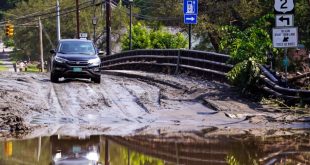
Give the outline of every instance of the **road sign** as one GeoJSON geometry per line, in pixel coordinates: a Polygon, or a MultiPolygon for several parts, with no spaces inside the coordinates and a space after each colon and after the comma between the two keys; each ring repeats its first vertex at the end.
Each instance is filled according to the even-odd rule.
{"type": "Polygon", "coordinates": [[[276,27],[290,27],[294,26],[294,15],[292,14],[279,14],[281,15],[276,15],[276,27]]]}
{"type": "Polygon", "coordinates": [[[184,15],[184,23],[187,24],[197,24],[197,15],[184,15]]]}
{"type": "Polygon", "coordinates": [[[184,14],[192,14],[197,15],[198,13],[198,0],[184,0],[183,6],[183,10],[184,14]]]}
{"type": "Polygon", "coordinates": [[[285,14],[283,13],[290,14],[288,13],[292,14],[294,12],[293,8],[294,10],[294,0],[275,0],[274,8],[276,13],[280,13],[285,14]]]}
{"type": "Polygon", "coordinates": [[[198,5],[198,0],[184,0],[183,6],[184,18],[184,23],[187,24],[197,24],[198,5]]]}
{"type": "Polygon", "coordinates": [[[282,48],[297,47],[298,45],[298,31],[297,27],[286,27],[284,28],[273,28],[273,47],[278,48],[282,48]]]}

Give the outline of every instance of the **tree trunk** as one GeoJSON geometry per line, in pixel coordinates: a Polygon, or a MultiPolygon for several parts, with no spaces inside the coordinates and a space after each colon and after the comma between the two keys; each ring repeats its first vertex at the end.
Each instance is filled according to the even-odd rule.
{"type": "Polygon", "coordinates": [[[216,32],[211,33],[213,32],[208,32],[208,36],[210,40],[210,41],[214,48],[216,52],[219,52],[219,43],[218,34],[214,33],[216,32]]]}

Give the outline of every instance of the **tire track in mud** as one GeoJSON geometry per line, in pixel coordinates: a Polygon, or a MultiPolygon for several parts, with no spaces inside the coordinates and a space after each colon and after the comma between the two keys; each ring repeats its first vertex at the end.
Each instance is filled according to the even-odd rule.
{"type": "Polygon", "coordinates": [[[160,99],[160,90],[157,86],[151,85],[143,81],[136,80],[130,79],[126,79],[126,81],[127,83],[120,84],[136,99],[134,101],[143,109],[149,114],[150,113],[153,111],[159,110],[160,109],[160,105],[158,100],[160,99]]]}
{"type": "Polygon", "coordinates": [[[232,120],[227,118],[224,114],[220,114],[211,106],[203,99],[209,95],[210,86],[213,90],[214,86],[212,83],[206,85],[209,87],[200,86],[200,83],[188,84],[188,81],[183,82],[183,80],[179,82],[177,78],[172,80],[166,81],[166,79],[161,77],[151,77],[139,75],[128,73],[121,73],[117,71],[115,75],[112,70],[108,75],[119,78],[114,78],[116,82],[119,79],[126,79],[127,84],[122,84],[131,94],[139,99],[138,101],[142,103],[144,108],[146,104],[147,105],[141,97],[141,93],[137,92],[137,87],[129,85],[132,84],[139,84],[140,88],[146,91],[154,91],[143,88],[147,86],[152,86],[159,89],[157,102],[160,107],[159,110],[165,110],[166,115],[162,115],[160,111],[156,111],[150,115],[154,116],[158,116],[157,117],[153,124],[142,127],[136,130],[136,132],[143,132],[147,128],[152,129],[154,125],[160,125],[164,124],[167,128],[171,127],[176,128],[180,126],[186,128],[193,128],[216,125],[221,125],[220,123],[240,122],[240,120],[232,120]],[[209,124],[205,122],[213,119],[219,121],[214,121],[209,124]],[[188,108],[192,110],[188,111],[188,108]],[[175,121],[179,121],[176,124],[175,121]],[[141,84],[147,84],[145,85],[140,85],[141,84]]]}
{"type": "MultiPolygon", "coordinates": [[[[121,80],[114,81],[108,78],[102,80],[102,84],[95,84],[87,82],[72,81],[56,84],[51,83],[49,91],[46,97],[49,103],[50,111],[55,112],[53,115],[46,113],[41,114],[33,119],[33,124],[47,124],[48,132],[53,134],[60,133],[78,132],[78,130],[82,128],[89,129],[96,129],[108,131],[107,126],[112,128],[115,135],[115,132],[128,134],[147,125],[148,121],[144,120],[143,116],[148,115],[142,107],[136,103],[136,98],[121,84],[125,83],[121,80]]],[[[81,130],[81,132],[85,132],[85,130],[81,130]]]]}
{"type": "Polygon", "coordinates": [[[140,116],[146,115],[144,109],[134,101],[136,98],[132,95],[130,93],[123,85],[124,84],[123,79],[119,79],[119,82],[116,81],[108,78],[107,79],[103,79],[102,86],[105,86],[103,90],[112,102],[111,108],[118,111],[122,113],[125,118],[133,119],[137,121],[136,119],[140,116]]]}

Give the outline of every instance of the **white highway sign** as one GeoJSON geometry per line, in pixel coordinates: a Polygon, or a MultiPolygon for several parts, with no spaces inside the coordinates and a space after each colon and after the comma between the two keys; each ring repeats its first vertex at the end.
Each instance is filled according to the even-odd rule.
{"type": "Polygon", "coordinates": [[[281,15],[276,15],[276,27],[290,27],[294,26],[294,15],[290,14],[279,14],[281,15]]]}
{"type": "Polygon", "coordinates": [[[293,11],[294,7],[294,0],[275,0],[274,8],[277,12],[282,13],[287,13],[293,11]]]}
{"type": "Polygon", "coordinates": [[[297,47],[298,43],[298,31],[297,27],[287,27],[285,28],[273,28],[273,47],[278,48],[282,48],[297,47]]]}

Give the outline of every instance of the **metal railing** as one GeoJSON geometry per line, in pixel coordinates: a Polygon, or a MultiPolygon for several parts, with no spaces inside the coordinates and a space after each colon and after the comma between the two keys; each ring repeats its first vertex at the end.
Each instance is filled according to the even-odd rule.
{"type": "MultiPolygon", "coordinates": [[[[155,71],[165,71],[173,74],[184,73],[192,73],[202,77],[223,82],[227,82],[227,73],[235,66],[229,63],[230,56],[228,55],[211,52],[178,49],[152,50],[145,49],[147,50],[133,50],[115,54],[110,56],[102,57],[102,70],[132,70],[155,71]]],[[[306,90],[294,89],[282,86],[277,78],[267,69],[263,66],[260,67],[262,73],[260,77],[262,89],[270,95],[281,98],[294,103],[299,102],[310,103],[310,91],[306,90]]]]}
{"type": "Polygon", "coordinates": [[[202,76],[215,80],[227,82],[226,76],[228,71],[232,69],[233,65],[228,64],[229,56],[227,55],[217,53],[189,50],[175,49],[161,50],[134,50],[115,54],[111,56],[107,56],[102,58],[102,70],[119,69],[143,70],[154,71],[154,67],[160,70],[164,69],[176,74],[182,72],[188,72],[202,74],[202,76]]]}

